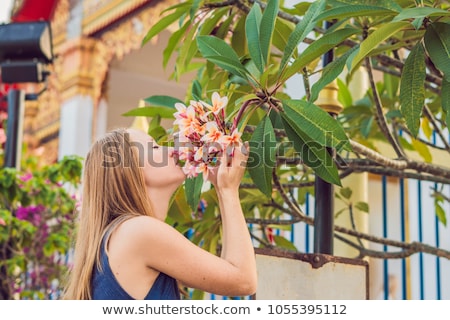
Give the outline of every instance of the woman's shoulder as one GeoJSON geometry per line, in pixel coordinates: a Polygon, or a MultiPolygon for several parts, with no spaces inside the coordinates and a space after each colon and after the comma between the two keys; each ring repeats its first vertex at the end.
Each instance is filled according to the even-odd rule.
{"type": "Polygon", "coordinates": [[[147,234],[149,230],[155,229],[156,231],[165,225],[169,226],[165,223],[153,217],[149,216],[141,215],[143,216],[137,216],[130,218],[126,220],[118,226],[117,231],[119,233],[124,232],[130,235],[138,235],[142,233],[147,234]]]}

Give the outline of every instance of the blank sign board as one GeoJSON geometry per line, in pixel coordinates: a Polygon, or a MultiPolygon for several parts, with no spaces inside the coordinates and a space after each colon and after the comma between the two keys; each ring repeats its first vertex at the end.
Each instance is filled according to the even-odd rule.
{"type": "Polygon", "coordinates": [[[363,300],[368,299],[368,285],[369,281],[368,272],[368,265],[366,261],[319,254],[309,254],[278,252],[260,249],[256,249],[256,255],[258,278],[258,287],[254,298],[258,300],[363,300]]]}

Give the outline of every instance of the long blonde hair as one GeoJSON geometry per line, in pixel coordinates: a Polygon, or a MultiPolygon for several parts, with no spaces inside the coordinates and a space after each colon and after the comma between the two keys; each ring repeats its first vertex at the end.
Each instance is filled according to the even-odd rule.
{"type": "Polygon", "coordinates": [[[115,129],[93,144],[85,159],[82,185],[83,189],[81,209],[77,226],[74,253],[74,265],[69,271],[63,299],[78,300],[91,299],[91,281],[93,268],[99,266],[100,246],[103,238],[107,230],[111,230],[122,222],[132,217],[142,215],[153,216],[149,198],[147,194],[142,170],[139,165],[139,157],[135,149],[130,142],[129,133],[124,129],[115,129]]]}

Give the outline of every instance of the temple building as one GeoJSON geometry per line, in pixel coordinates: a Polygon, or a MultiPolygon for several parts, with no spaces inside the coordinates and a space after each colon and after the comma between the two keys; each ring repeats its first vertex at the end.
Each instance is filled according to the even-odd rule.
{"type": "MultiPolygon", "coordinates": [[[[163,11],[178,1],[132,0],[15,0],[10,22],[25,22],[43,20],[50,21],[55,59],[50,67],[50,73],[45,84],[35,84],[23,86],[26,92],[36,92],[46,88],[36,101],[26,101],[25,106],[24,131],[24,141],[29,152],[39,155],[43,162],[53,162],[65,155],[85,155],[92,141],[111,128],[136,125],[145,127],[145,118],[124,117],[123,113],[139,106],[141,100],[152,95],[170,95],[183,98],[189,81],[183,78],[178,81],[170,80],[172,66],[168,65],[165,70],[162,65],[163,52],[167,39],[162,35],[142,47],[142,40],[152,25],[158,21],[163,11]]],[[[3,84],[3,91],[8,91],[3,84]]]]}

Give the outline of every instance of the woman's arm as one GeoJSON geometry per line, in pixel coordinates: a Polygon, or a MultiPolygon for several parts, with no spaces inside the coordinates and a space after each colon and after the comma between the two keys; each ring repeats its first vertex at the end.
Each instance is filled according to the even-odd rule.
{"type": "Polygon", "coordinates": [[[116,231],[119,239],[126,239],[124,245],[134,252],[128,251],[129,255],[140,257],[145,265],[173,277],[189,287],[221,295],[236,296],[255,294],[257,282],[255,256],[248,228],[241,208],[238,191],[240,182],[245,171],[245,165],[248,156],[243,154],[240,150],[236,150],[230,165],[225,160],[221,163],[213,179],[217,191],[223,226],[222,253],[220,258],[195,245],[176,230],[162,221],[149,217],[139,217],[128,220],[116,231]]]}

